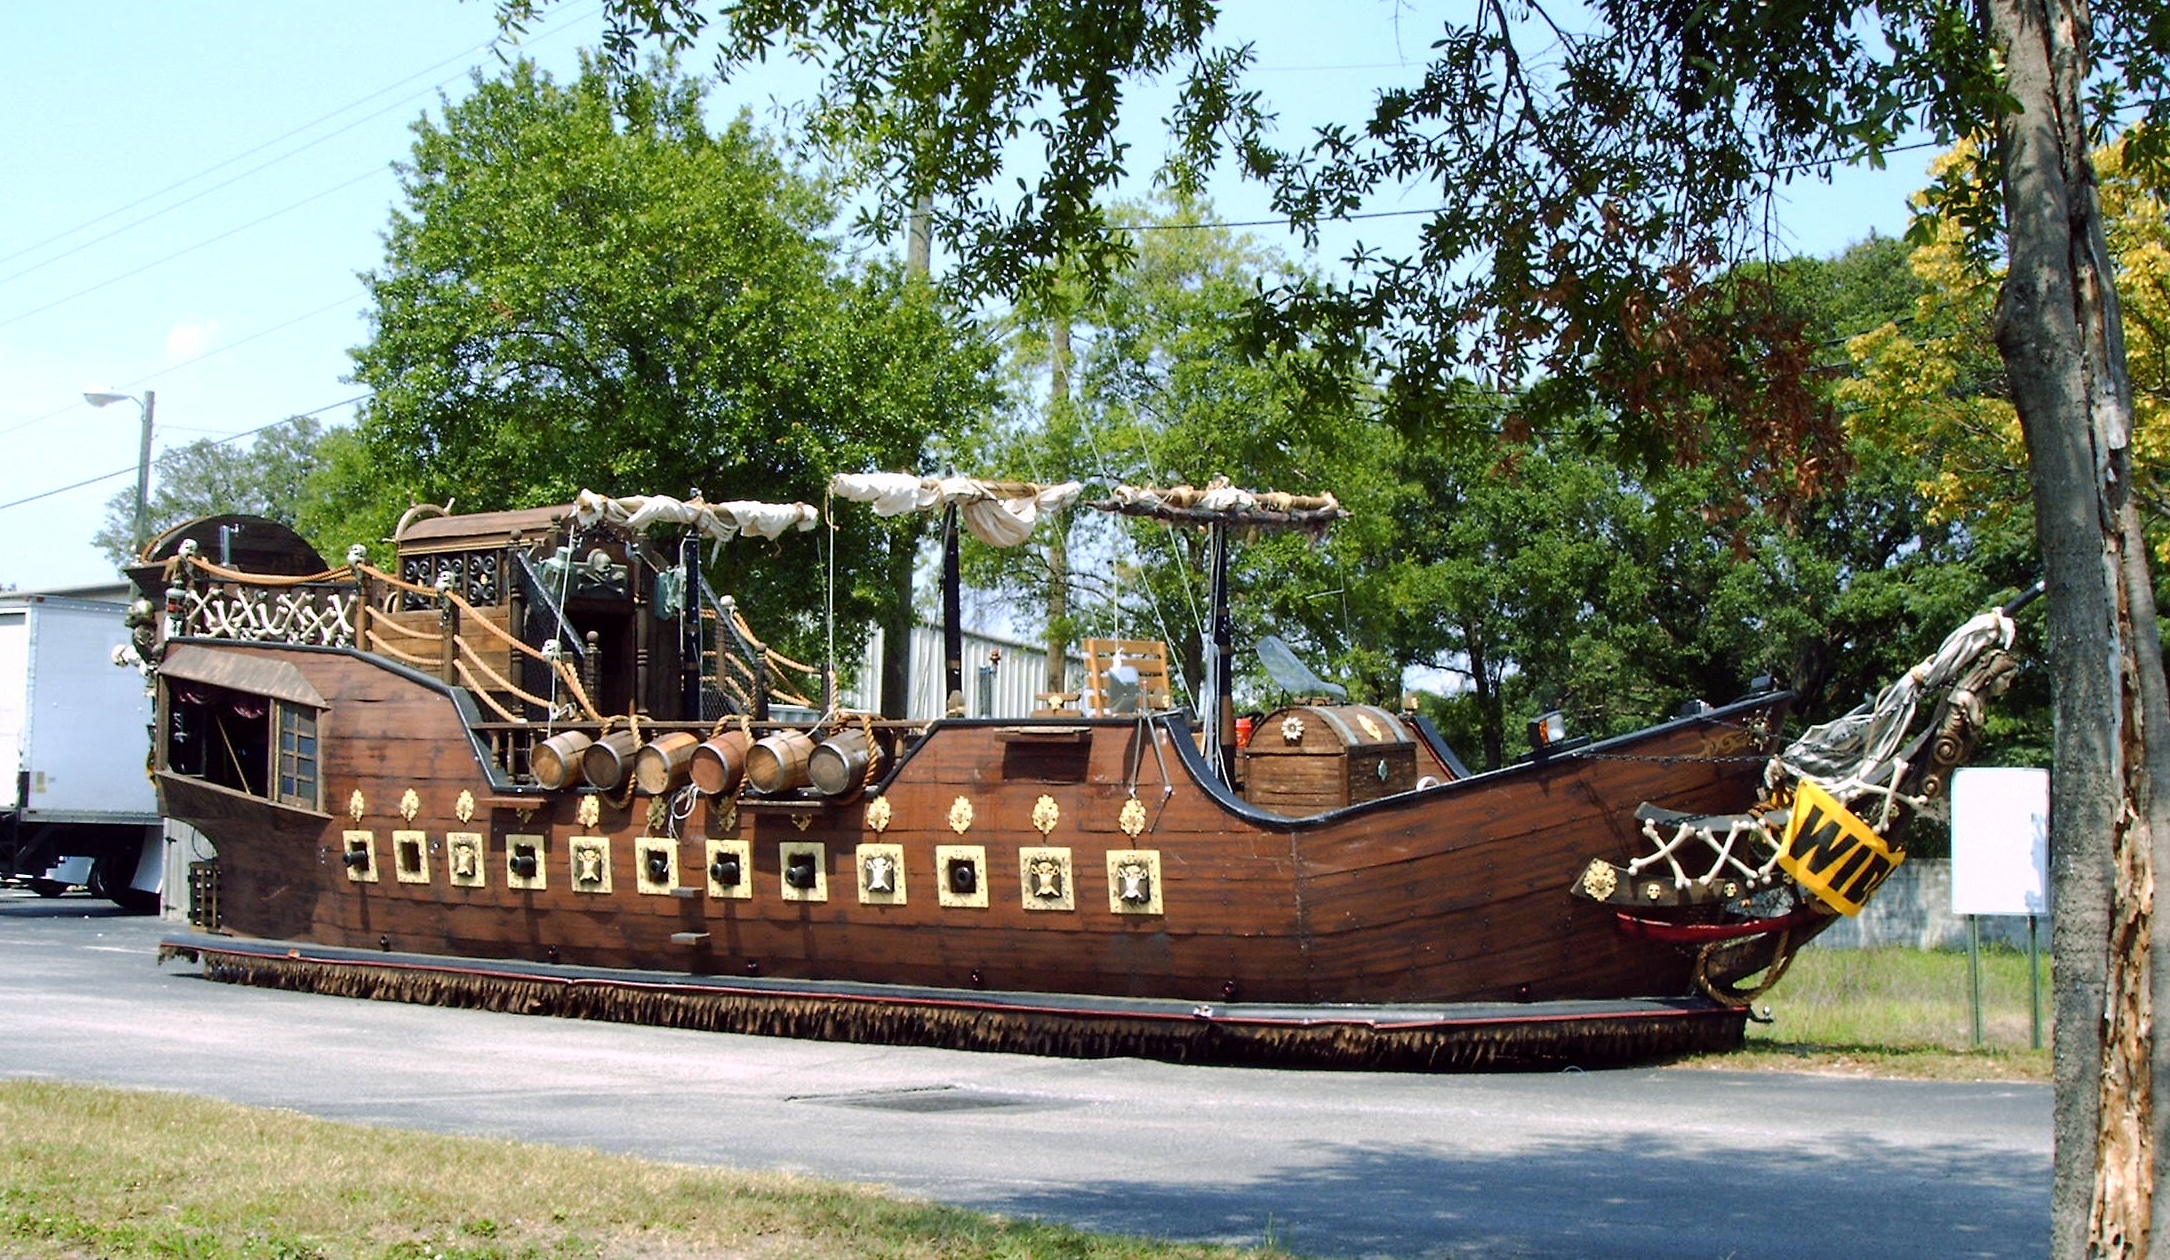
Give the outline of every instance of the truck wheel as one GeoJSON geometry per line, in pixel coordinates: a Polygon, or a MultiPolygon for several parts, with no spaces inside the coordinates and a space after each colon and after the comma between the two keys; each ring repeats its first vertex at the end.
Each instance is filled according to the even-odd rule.
{"type": "Polygon", "coordinates": [[[119,894],[127,891],[126,884],[116,879],[113,865],[108,858],[101,857],[94,860],[87,878],[86,887],[93,897],[108,900],[117,900],[119,894]]]}
{"type": "Polygon", "coordinates": [[[28,887],[37,895],[44,898],[55,898],[66,892],[71,885],[63,881],[40,878],[32,878],[27,881],[28,887]]]}

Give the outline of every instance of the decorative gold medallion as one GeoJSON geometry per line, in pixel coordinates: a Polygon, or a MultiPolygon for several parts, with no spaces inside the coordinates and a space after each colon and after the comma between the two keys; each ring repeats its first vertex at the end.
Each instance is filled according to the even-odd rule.
{"type": "Polygon", "coordinates": [[[1121,830],[1128,836],[1134,839],[1143,831],[1146,823],[1146,811],[1141,801],[1134,796],[1126,800],[1119,813],[1118,820],[1121,830]]]}
{"type": "Polygon", "coordinates": [[[671,895],[678,884],[678,845],[676,839],[650,836],[635,840],[636,886],[639,893],[646,895],[671,895]]]}
{"type": "Polygon", "coordinates": [[[379,883],[373,830],[347,830],[342,832],[341,860],[347,877],[352,883],[379,883]]]}
{"type": "Polygon", "coordinates": [[[399,811],[404,819],[411,823],[420,810],[421,804],[419,796],[415,789],[409,788],[404,791],[400,800],[399,811]]]}
{"type": "Polygon", "coordinates": [[[605,836],[574,836],[569,839],[568,845],[572,885],[575,892],[594,894],[608,894],[612,892],[612,876],[610,858],[610,838],[605,836]]]}
{"type": "Polygon", "coordinates": [[[1060,820],[1060,807],[1052,795],[1042,794],[1037,798],[1031,813],[1031,820],[1037,831],[1044,836],[1050,834],[1060,820]]]}
{"type": "Polygon", "coordinates": [[[937,845],[935,849],[935,868],[939,903],[945,907],[968,908],[986,908],[989,903],[986,849],[977,845],[937,845]]]}
{"type": "Polygon", "coordinates": [[[450,882],[455,886],[477,888],[486,887],[485,840],[481,833],[463,832],[447,833],[446,840],[450,882]]]}
{"type": "Polygon", "coordinates": [[[348,813],[351,819],[358,824],[364,815],[366,808],[364,795],[358,788],[352,791],[348,804],[348,813]]]}
{"type": "Polygon", "coordinates": [[[893,806],[886,796],[879,796],[872,799],[867,805],[865,812],[865,825],[877,834],[884,832],[892,819],[893,806]]]}
{"type": "Polygon", "coordinates": [[[819,842],[785,841],[778,844],[778,853],[783,897],[786,901],[813,902],[827,902],[825,846],[819,842]]]}
{"type": "Polygon", "coordinates": [[[576,820],[580,826],[593,830],[598,826],[600,817],[600,797],[594,794],[588,794],[581,797],[576,808],[576,820]]]}
{"type": "Polygon", "coordinates": [[[736,801],[725,803],[719,810],[712,802],[709,817],[711,834],[736,832],[740,818],[736,801]]]}
{"type": "Polygon", "coordinates": [[[506,839],[506,866],[508,887],[516,890],[541,891],[547,888],[546,837],[540,834],[507,834],[506,839]]]}
{"type": "Polygon", "coordinates": [[[393,830],[391,837],[395,860],[395,874],[400,883],[426,884],[430,882],[429,870],[427,832],[419,830],[393,830]]]}
{"type": "Polygon", "coordinates": [[[1163,913],[1161,878],[1161,856],[1157,850],[1110,850],[1106,857],[1109,886],[1109,907],[1112,913],[1135,915],[1159,915],[1163,913]]]}
{"type": "Polygon", "coordinates": [[[885,905],[905,904],[907,896],[903,849],[901,845],[884,843],[872,843],[856,846],[859,900],[862,904],[885,905]]]}
{"type": "Polygon", "coordinates": [[[1360,712],[1358,716],[1358,723],[1371,742],[1381,742],[1384,738],[1384,731],[1369,714],[1360,712]]]}
{"type": "Polygon", "coordinates": [[[671,830],[671,798],[667,796],[650,796],[648,800],[648,834],[652,836],[659,832],[671,830]]]}
{"type": "Polygon", "coordinates": [[[752,897],[752,862],[749,842],[745,840],[712,838],[706,841],[706,871],[708,896],[714,899],[746,900],[752,897]]]}
{"type": "Polygon", "coordinates": [[[471,821],[475,813],[476,803],[472,791],[463,788],[455,803],[454,814],[458,821],[464,825],[471,821]]]}
{"type": "Polygon", "coordinates": [[[1071,851],[1064,847],[1024,847],[1019,850],[1023,908],[1029,911],[1073,911],[1075,907],[1073,872],[1071,851]]]}
{"type": "Polygon", "coordinates": [[[792,825],[799,831],[803,833],[809,830],[814,820],[812,813],[798,813],[791,816],[792,825]]]}
{"type": "Polygon", "coordinates": [[[1581,881],[1584,892],[1595,901],[1607,901],[1617,889],[1618,878],[1613,866],[1601,859],[1593,859],[1585,871],[1581,881]]]}
{"type": "Polygon", "coordinates": [[[947,823],[955,833],[962,835],[968,832],[973,825],[974,813],[971,803],[964,795],[956,797],[948,813],[947,823]]]}
{"type": "Polygon", "coordinates": [[[1305,729],[1305,725],[1300,717],[1292,715],[1283,720],[1280,726],[1280,732],[1285,743],[1296,744],[1301,743],[1305,729]]]}

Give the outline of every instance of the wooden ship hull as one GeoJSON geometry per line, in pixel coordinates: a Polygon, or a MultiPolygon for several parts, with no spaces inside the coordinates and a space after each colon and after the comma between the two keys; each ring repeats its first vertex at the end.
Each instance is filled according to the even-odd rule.
{"type": "MultiPolygon", "coordinates": [[[[517,608],[495,658],[472,653],[484,607],[441,604],[384,637],[402,598],[430,587],[360,572],[264,589],[258,607],[315,608],[310,633],[187,633],[273,619],[235,615],[248,583],[220,568],[186,575],[187,562],[152,571],[167,587],[167,636],[152,650],[160,702],[155,775],[165,813],[202,831],[218,854],[193,873],[198,931],[167,944],[221,978],[360,995],[763,1032],[1068,1053],[1360,1066],[1514,1066],[1632,1061],[1738,1044],[1747,1004],[1733,984],[1784,957],[1832,916],[1797,900],[1772,909],[1770,866],[1716,865],[1698,879],[1634,881],[1650,864],[1651,816],[1739,816],[1758,805],[1788,697],[1777,691],[1471,776],[1422,721],[1360,705],[1291,705],[1260,722],[1226,782],[1183,713],[890,722],[834,714],[819,724],[754,714],[670,719],[573,720],[511,716],[469,679],[519,676],[517,608]]],[[[696,678],[654,639],[630,691],[696,678]]]]}

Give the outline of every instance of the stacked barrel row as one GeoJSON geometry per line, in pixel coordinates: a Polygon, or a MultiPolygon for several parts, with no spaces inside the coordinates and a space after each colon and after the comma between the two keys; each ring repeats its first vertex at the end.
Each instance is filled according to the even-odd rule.
{"type": "Polygon", "coordinates": [[[607,792],[622,789],[630,775],[634,790],[640,795],[665,796],[689,785],[705,795],[734,796],[743,785],[766,796],[790,795],[810,787],[824,797],[844,800],[859,793],[881,768],[882,751],[878,743],[861,732],[846,731],[818,743],[814,733],[785,729],[757,739],[746,730],[732,730],[704,739],[692,732],[673,731],[644,742],[632,730],[613,730],[597,736],[570,729],[551,736],[535,747],[531,762],[536,781],[547,790],[584,785],[607,792]]]}

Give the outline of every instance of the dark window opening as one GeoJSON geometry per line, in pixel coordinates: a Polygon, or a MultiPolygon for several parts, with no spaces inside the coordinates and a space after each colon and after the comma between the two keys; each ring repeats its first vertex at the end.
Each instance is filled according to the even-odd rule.
{"type": "Polygon", "coordinates": [[[175,680],[170,683],[164,762],[169,772],[201,779],[225,788],[312,810],[320,808],[319,711],[312,707],[195,681],[175,680]]]}

